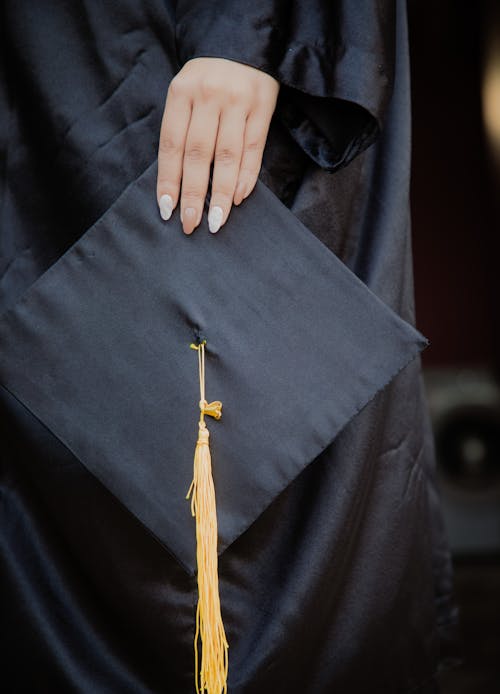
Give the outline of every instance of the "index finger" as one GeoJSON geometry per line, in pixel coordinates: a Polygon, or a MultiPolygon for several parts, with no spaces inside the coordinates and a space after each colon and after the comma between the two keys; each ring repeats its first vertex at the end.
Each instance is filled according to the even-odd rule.
{"type": "Polygon", "coordinates": [[[158,155],[157,198],[160,209],[160,214],[164,220],[169,219],[178,202],[182,173],[184,149],[191,115],[192,105],[190,98],[185,94],[183,88],[173,80],[170,85],[167,95],[166,102],[161,125],[158,155]]]}

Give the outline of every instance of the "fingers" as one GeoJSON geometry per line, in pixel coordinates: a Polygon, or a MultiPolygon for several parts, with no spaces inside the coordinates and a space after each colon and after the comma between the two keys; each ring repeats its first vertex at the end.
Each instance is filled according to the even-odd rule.
{"type": "Polygon", "coordinates": [[[178,202],[182,173],[185,143],[191,116],[192,103],[188,92],[175,79],[171,82],[168,92],[161,126],[158,157],[157,197],[162,219],[168,220],[178,202]]]}
{"type": "Polygon", "coordinates": [[[181,207],[181,217],[184,233],[189,234],[200,224],[208,187],[210,168],[214,153],[219,121],[219,112],[215,105],[208,104],[202,108],[198,107],[193,108],[185,145],[182,174],[181,207]]]}
{"type": "Polygon", "coordinates": [[[221,114],[215,151],[210,208],[208,216],[209,231],[215,234],[227,220],[233,200],[238,178],[243,147],[246,117],[246,113],[244,109],[236,107],[226,110],[221,114]]]}
{"type": "Polygon", "coordinates": [[[243,150],[239,174],[234,197],[234,204],[239,205],[252,191],[256,185],[262,162],[263,155],[272,116],[274,109],[274,103],[265,101],[251,112],[247,120],[245,129],[243,150]]]}
{"type": "Polygon", "coordinates": [[[208,222],[210,231],[215,234],[227,220],[232,204],[239,204],[254,188],[259,174],[265,144],[280,84],[273,78],[257,69],[231,60],[214,58],[196,58],[186,63],[170,84],[161,128],[158,161],[157,197],[161,216],[164,220],[169,219],[175,207],[179,204],[184,233],[190,234],[200,223],[204,207],[212,160],[214,165],[208,222]]]}
{"type": "Polygon", "coordinates": [[[266,138],[267,130],[262,127],[262,122],[260,114],[253,112],[249,117],[246,125],[242,158],[236,187],[234,197],[234,204],[239,205],[252,191],[256,184],[261,165],[266,138]]]}

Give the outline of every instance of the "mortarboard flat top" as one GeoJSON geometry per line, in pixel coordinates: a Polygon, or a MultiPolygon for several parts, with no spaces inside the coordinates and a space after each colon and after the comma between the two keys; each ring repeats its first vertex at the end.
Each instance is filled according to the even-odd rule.
{"type": "Polygon", "coordinates": [[[159,219],[155,198],[156,166],[152,165],[138,180],[132,183],[101,219],[44,274],[0,321],[0,382],[19,398],[173,553],[188,572],[196,567],[196,537],[186,493],[192,478],[193,454],[197,433],[199,391],[197,357],[189,344],[201,337],[206,338],[206,399],[223,401],[222,420],[209,422],[219,529],[219,553],[223,552],[300,472],[330,444],[345,424],[427,344],[425,339],[384,304],[261,183],[241,207],[234,209],[220,233],[211,236],[203,224],[191,237],[183,235],[177,212],[167,225],[159,219]]]}

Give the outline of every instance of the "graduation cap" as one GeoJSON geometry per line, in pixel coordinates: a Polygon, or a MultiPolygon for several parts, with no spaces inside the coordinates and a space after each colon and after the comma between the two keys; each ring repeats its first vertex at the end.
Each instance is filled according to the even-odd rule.
{"type": "MultiPolygon", "coordinates": [[[[223,403],[223,416],[210,425],[212,466],[216,505],[215,546],[208,550],[212,576],[201,586],[200,552],[198,559],[199,604],[204,590],[214,591],[204,609],[217,611],[218,591],[212,580],[217,571],[217,557],[249,527],[279,493],[334,440],[340,430],[428,343],[423,336],[385,305],[261,183],[241,206],[233,209],[226,225],[215,236],[202,226],[191,236],[183,235],[177,214],[165,225],[159,216],[155,199],[156,164],[127,188],[107,212],[29,289],[15,307],[0,319],[0,381],[77,456],[82,463],[161,541],[189,573],[195,573],[203,531],[195,527],[186,493],[193,482],[193,449],[207,465],[208,450],[196,435],[196,421],[220,412],[216,402],[208,412],[203,390],[223,403]]],[[[218,694],[224,688],[227,671],[227,644],[220,622],[216,636],[204,633],[201,688],[218,694]],[[209,657],[209,638],[218,639],[218,651],[209,657]]],[[[207,493],[211,476],[206,475],[203,490],[207,493]]]]}

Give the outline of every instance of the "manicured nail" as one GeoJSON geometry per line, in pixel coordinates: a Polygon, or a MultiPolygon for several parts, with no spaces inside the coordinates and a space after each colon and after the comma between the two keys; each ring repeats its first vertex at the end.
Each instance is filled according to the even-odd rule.
{"type": "Polygon", "coordinates": [[[171,217],[173,209],[173,201],[170,195],[165,194],[161,196],[159,203],[160,211],[161,218],[166,221],[171,217]]]}
{"type": "Polygon", "coordinates": [[[234,197],[234,203],[235,205],[239,205],[243,201],[246,187],[246,185],[244,182],[240,182],[237,186],[234,197]]]}
{"type": "Polygon", "coordinates": [[[184,209],[182,219],[184,227],[184,233],[188,234],[192,233],[197,224],[197,214],[195,208],[189,207],[184,209]]]}
{"type": "Polygon", "coordinates": [[[222,222],[223,216],[223,212],[222,208],[218,206],[215,206],[210,209],[208,216],[208,221],[209,229],[211,233],[216,233],[220,229],[222,222]]]}

